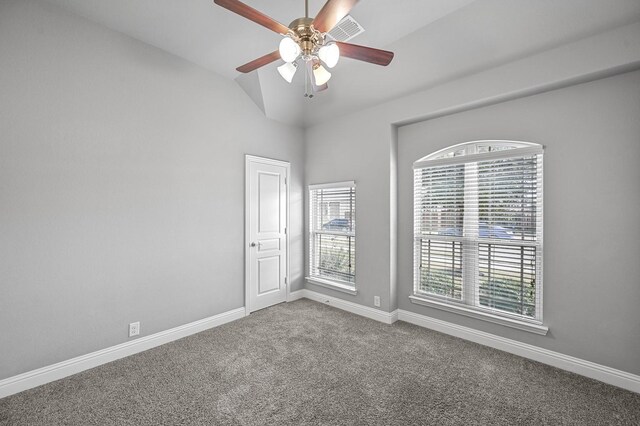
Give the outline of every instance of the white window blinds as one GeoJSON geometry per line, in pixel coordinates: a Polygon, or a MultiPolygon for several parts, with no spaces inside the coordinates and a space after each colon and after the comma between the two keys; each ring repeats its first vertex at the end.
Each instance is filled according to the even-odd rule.
{"type": "Polygon", "coordinates": [[[415,209],[416,261],[419,282],[417,289],[421,292],[462,300],[462,253],[465,191],[465,166],[460,164],[418,169],[415,173],[415,209]]]}
{"type": "Polygon", "coordinates": [[[355,182],[341,182],[332,184],[314,185],[309,186],[310,212],[310,234],[309,269],[310,277],[350,287],[355,287],[355,182]]]}
{"type": "Polygon", "coordinates": [[[495,314],[542,323],[542,146],[518,142],[484,141],[459,145],[420,160],[414,166],[414,294],[444,302],[495,314]]]}

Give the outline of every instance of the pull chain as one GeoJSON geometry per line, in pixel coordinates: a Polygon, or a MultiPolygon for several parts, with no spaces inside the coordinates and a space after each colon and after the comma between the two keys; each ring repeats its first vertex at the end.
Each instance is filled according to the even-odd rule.
{"type": "MultiPolygon", "coordinates": [[[[304,97],[310,99],[314,97],[313,91],[313,87],[311,79],[312,79],[312,72],[310,68],[306,62],[305,64],[305,92],[304,97]]],[[[308,11],[308,0],[305,0],[305,18],[309,18],[308,11]]]]}
{"type": "Polygon", "coordinates": [[[312,76],[312,72],[308,64],[305,64],[305,92],[304,97],[311,99],[314,97],[312,81],[311,82],[312,76]]]}

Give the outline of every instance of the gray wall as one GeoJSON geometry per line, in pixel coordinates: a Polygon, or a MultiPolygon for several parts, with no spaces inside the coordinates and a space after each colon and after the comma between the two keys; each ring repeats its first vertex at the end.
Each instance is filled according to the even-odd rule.
{"type": "MultiPolygon", "coordinates": [[[[615,277],[625,277],[625,282],[609,284],[621,292],[617,297],[622,308],[619,318],[610,295],[605,305],[597,304],[603,289],[577,295],[576,316],[562,313],[567,307],[551,302],[545,306],[545,319],[549,319],[551,331],[548,337],[536,339],[533,335],[427,309],[412,304],[406,299],[411,287],[406,278],[412,272],[412,256],[407,254],[407,219],[401,216],[395,222],[396,209],[408,210],[406,193],[396,202],[399,187],[407,191],[406,180],[395,183],[395,170],[397,166],[406,173],[406,161],[398,165],[396,159],[402,149],[402,142],[396,139],[395,125],[421,122],[427,119],[517,99],[557,89],[556,95],[563,99],[565,90],[574,90],[584,95],[570,95],[566,101],[574,104],[580,96],[591,102],[577,106],[570,118],[578,121],[576,114],[585,113],[584,120],[591,119],[592,97],[587,95],[589,85],[574,86],[585,82],[612,85],[602,78],[638,69],[640,65],[640,23],[636,22],[465,77],[450,81],[398,99],[312,126],[306,132],[305,184],[356,179],[358,192],[356,257],[358,295],[354,296],[306,283],[308,289],[371,307],[374,294],[382,297],[381,310],[389,312],[399,307],[442,318],[478,329],[534,344],[631,372],[639,372],[638,351],[639,315],[631,310],[640,303],[637,284],[640,280],[640,274],[632,259],[615,277]],[[588,335],[582,329],[592,327],[594,335],[588,335]],[[396,251],[399,233],[404,235],[396,251]],[[554,316],[549,309],[562,311],[554,316]],[[585,323],[584,312],[591,314],[585,323]]],[[[586,128],[563,127],[561,136],[574,132],[582,136],[588,130],[603,143],[596,152],[582,151],[579,155],[588,158],[590,165],[596,164],[605,146],[624,143],[629,151],[623,154],[618,151],[604,156],[609,182],[621,180],[625,175],[610,175],[618,166],[610,164],[615,155],[625,155],[626,164],[638,160],[638,93],[628,75],[619,77],[628,91],[616,89],[608,97],[608,102],[617,105],[616,96],[625,107],[613,106],[613,111],[623,111],[621,116],[610,113],[593,118],[586,128]],[[611,135],[628,138],[623,141],[612,139],[611,135]]],[[[547,256],[545,300],[566,280],[571,280],[571,287],[579,287],[588,274],[578,268],[568,276],[566,267],[558,276],[549,275],[554,261],[547,256]]],[[[627,230],[616,229],[616,237],[622,235],[627,248],[638,257],[638,223],[626,223],[627,230]]],[[[626,176],[636,179],[625,183],[632,191],[626,215],[638,210],[637,172],[629,169],[626,176]]],[[[561,185],[575,184],[571,175],[562,170],[554,172],[561,185]]],[[[556,152],[568,149],[570,145],[561,147],[559,138],[553,147],[549,141],[543,142],[556,152]]],[[[584,203],[589,194],[570,194],[577,204],[584,203]]],[[[546,175],[547,196],[554,191],[548,188],[555,176],[553,170],[546,175]]],[[[586,215],[580,211],[579,223],[588,224],[594,215],[586,215]]],[[[554,237],[547,225],[545,245],[554,244],[554,237]]],[[[528,123],[529,115],[522,111],[515,122],[528,123]]],[[[600,243],[596,236],[588,236],[576,240],[600,243]]],[[[498,136],[469,134],[467,140],[498,136]]],[[[510,123],[504,122],[504,138],[509,137],[510,123]]],[[[609,202],[621,196],[605,194],[603,201],[609,202]]],[[[563,115],[557,115],[553,121],[562,126],[563,115]]],[[[613,259],[614,253],[605,253],[600,259],[613,259]]],[[[556,241],[556,254],[565,247],[556,241]]],[[[570,253],[574,267],[580,260],[570,253]]],[[[448,141],[438,141],[440,147],[451,145],[448,141]]],[[[424,146],[425,154],[432,151],[429,146],[424,146]]],[[[451,128],[453,136],[459,129],[451,128]]]]}
{"type": "Polygon", "coordinates": [[[302,288],[302,190],[304,150],[302,131],[270,121],[233,82],[156,49],[39,2],[12,0],[0,4],[0,379],[127,341],[127,323],[140,320],[143,336],[244,306],[244,153],[291,161],[292,166],[291,193],[292,289],[302,288]]]}
{"type": "MultiPolygon", "coordinates": [[[[397,203],[396,158],[399,153],[393,124],[520,97],[551,87],[558,87],[638,68],[640,61],[640,24],[636,23],[426,90],[300,131],[266,120],[260,111],[234,83],[149,46],[32,0],[5,0],[0,7],[0,379],[126,341],[127,323],[141,320],[142,336],[243,306],[243,233],[244,153],[288,160],[292,162],[292,290],[303,288],[303,217],[304,184],[355,179],[358,187],[357,297],[304,283],[304,287],[372,307],[374,294],[381,296],[383,312],[407,307],[405,284],[395,285],[407,256],[399,257],[396,215],[406,202],[397,203]]],[[[638,304],[638,270],[625,265],[626,285],[614,282],[625,317],[611,317],[610,306],[579,298],[581,311],[591,313],[586,326],[569,315],[555,317],[550,336],[539,344],[632,372],[638,371],[632,339],[638,340],[638,322],[628,322],[630,303],[638,304]],[[593,327],[595,335],[569,335],[582,326],[593,327]]],[[[550,277],[547,258],[546,286],[557,286],[566,279],[588,275],[578,269],[569,276],[550,277]]],[[[525,341],[534,337],[496,327],[490,331],[525,341]]],[[[593,201],[588,193],[571,194],[573,206],[593,201]]],[[[562,248],[565,241],[554,240],[547,225],[545,244],[562,248]]],[[[638,92],[620,93],[628,104],[634,95],[637,120],[638,92]]],[[[481,329],[487,325],[457,318],[451,319],[481,329]]],[[[569,185],[573,176],[562,175],[559,191],[569,185]]],[[[638,157],[637,139],[625,161],[638,157]]],[[[611,203],[621,196],[614,189],[604,197],[611,203]]],[[[639,232],[637,224],[631,224],[623,237],[639,232]]],[[[560,143],[543,142],[558,153],[560,143]]],[[[616,142],[599,130],[607,144],[616,142]]],[[[614,252],[596,256],[612,260],[614,252]]],[[[635,126],[627,115],[623,125],[635,126]]],[[[553,319],[546,304],[544,317],[553,319]]]]}
{"type": "Polygon", "coordinates": [[[357,295],[352,295],[326,288],[307,282],[306,287],[312,290],[360,304],[373,307],[374,296],[381,296],[381,309],[388,312],[390,308],[390,286],[392,270],[390,259],[392,254],[390,240],[391,227],[390,172],[390,143],[392,130],[388,124],[384,122],[358,127],[357,135],[353,135],[353,121],[344,120],[331,123],[327,128],[321,126],[310,129],[306,136],[307,143],[305,172],[306,184],[312,184],[356,180],[356,283],[357,295]],[[387,140],[387,144],[373,144],[369,142],[381,136],[387,140]]]}
{"type": "Polygon", "coordinates": [[[638,223],[640,215],[640,72],[634,72],[402,127],[398,131],[399,259],[399,308],[499,335],[637,374],[640,370],[640,230],[638,223]],[[413,162],[435,151],[458,143],[483,139],[500,139],[529,141],[544,144],[544,322],[550,329],[548,336],[541,336],[414,304],[408,300],[413,284],[412,256],[413,252],[413,162]]]}

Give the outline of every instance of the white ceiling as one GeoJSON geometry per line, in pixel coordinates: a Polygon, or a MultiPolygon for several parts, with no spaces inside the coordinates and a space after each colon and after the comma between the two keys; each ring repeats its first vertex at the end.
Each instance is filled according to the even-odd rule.
{"type": "MultiPolygon", "coordinates": [[[[361,0],[350,13],[366,30],[353,43],[392,50],[396,53],[394,61],[386,68],[347,59],[342,59],[334,70],[329,89],[310,100],[304,98],[300,79],[291,86],[282,80],[275,69],[279,61],[241,78],[236,67],[276,49],[281,36],[216,5],[210,0],[47,0],[72,12],[181,57],[231,79],[236,79],[270,118],[296,125],[308,125],[391,99],[571,41],[628,23],[640,20],[640,0],[361,0]]],[[[304,14],[304,0],[244,0],[248,4],[286,25],[304,14]]],[[[310,15],[315,15],[324,4],[324,0],[309,0],[310,15]]]]}

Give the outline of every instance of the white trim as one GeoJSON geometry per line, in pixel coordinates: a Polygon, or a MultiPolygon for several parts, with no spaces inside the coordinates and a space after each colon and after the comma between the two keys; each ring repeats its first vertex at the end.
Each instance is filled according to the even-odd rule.
{"type": "MultiPolygon", "coordinates": [[[[466,147],[472,148],[472,152],[476,153],[477,149],[477,145],[481,144],[492,145],[507,145],[516,146],[518,148],[538,146],[538,144],[531,142],[508,140],[502,140],[487,139],[483,140],[478,140],[459,143],[436,151],[418,160],[417,162],[439,159],[443,155],[450,153],[454,153],[460,150],[461,148],[466,147]]],[[[469,155],[468,151],[465,155],[469,155]]]]}
{"type": "Polygon", "coordinates": [[[285,161],[245,154],[245,204],[244,208],[245,218],[245,248],[244,252],[245,268],[245,307],[246,315],[250,314],[251,310],[250,305],[250,264],[249,260],[250,234],[250,219],[249,215],[250,195],[249,191],[250,173],[249,163],[251,162],[271,165],[285,167],[286,169],[285,183],[286,195],[286,235],[285,239],[286,243],[287,256],[286,260],[287,264],[286,268],[285,297],[285,301],[289,301],[290,285],[290,263],[290,191],[291,167],[289,162],[285,161]]]}
{"type": "Polygon", "coordinates": [[[341,182],[335,182],[320,184],[312,184],[308,185],[308,190],[326,189],[331,188],[340,188],[355,187],[355,181],[343,181],[341,182]]]}
{"type": "Polygon", "coordinates": [[[245,154],[245,161],[259,162],[259,163],[272,165],[279,166],[285,166],[289,165],[289,162],[284,160],[280,160],[264,157],[257,156],[248,154],[245,154]]]}
{"type": "Polygon", "coordinates": [[[336,282],[315,277],[306,277],[307,282],[316,285],[331,289],[353,295],[357,295],[357,290],[354,286],[350,286],[336,282]]]}
{"type": "Polygon", "coordinates": [[[291,282],[291,246],[290,242],[291,228],[291,212],[290,203],[291,199],[290,195],[291,177],[291,165],[289,162],[285,162],[286,164],[286,176],[285,180],[286,198],[286,203],[287,207],[286,212],[287,217],[286,220],[286,238],[287,260],[285,283],[286,289],[285,300],[288,300],[290,292],[291,282]]]}
{"type": "Polygon", "coordinates": [[[393,324],[397,319],[397,310],[391,313],[344,300],[312,291],[307,289],[302,289],[303,297],[314,301],[322,303],[365,317],[387,324],[393,324]]]}
{"type": "Polygon", "coordinates": [[[635,392],[640,394],[640,376],[588,361],[542,348],[473,329],[404,310],[398,310],[398,320],[403,321],[480,344],[510,353],[584,376],[635,392]]]}
{"type": "Polygon", "coordinates": [[[291,302],[304,298],[304,295],[303,290],[296,290],[298,291],[290,292],[289,294],[289,298],[288,296],[287,302],[291,302]]]}
{"type": "Polygon", "coordinates": [[[510,149],[506,150],[475,154],[465,155],[454,157],[450,157],[437,159],[417,161],[413,164],[413,170],[418,169],[446,165],[454,165],[475,162],[479,162],[485,160],[489,160],[528,156],[533,155],[543,154],[543,148],[540,144],[536,146],[510,149]]]}
{"type": "Polygon", "coordinates": [[[14,376],[0,381],[0,399],[4,397],[54,381],[83,371],[110,362],[180,339],[188,336],[245,317],[245,309],[242,307],[216,315],[144,337],[90,353],[14,376]]]}
{"type": "Polygon", "coordinates": [[[412,303],[438,309],[463,315],[469,317],[494,323],[541,335],[546,335],[548,331],[548,327],[540,324],[493,314],[464,306],[433,300],[418,296],[413,295],[408,297],[412,303]]]}
{"type": "Polygon", "coordinates": [[[250,213],[249,209],[251,196],[250,195],[250,162],[254,161],[258,158],[250,155],[245,155],[245,180],[244,184],[245,188],[245,202],[244,207],[245,223],[244,240],[245,238],[244,253],[245,275],[245,302],[244,306],[246,315],[250,315],[250,278],[251,274],[250,265],[250,251],[249,253],[250,245],[250,213]]]}

